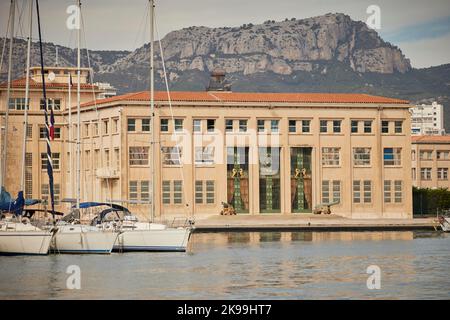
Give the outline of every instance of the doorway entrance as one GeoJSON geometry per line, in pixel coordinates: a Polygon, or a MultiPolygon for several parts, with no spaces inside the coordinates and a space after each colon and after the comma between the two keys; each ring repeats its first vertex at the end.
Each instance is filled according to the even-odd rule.
{"type": "Polygon", "coordinates": [[[291,170],[290,174],[291,186],[291,207],[293,213],[312,213],[312,172],[311,168],[312,166],[311,161],[312,147],[291,147],[291,170]]]}

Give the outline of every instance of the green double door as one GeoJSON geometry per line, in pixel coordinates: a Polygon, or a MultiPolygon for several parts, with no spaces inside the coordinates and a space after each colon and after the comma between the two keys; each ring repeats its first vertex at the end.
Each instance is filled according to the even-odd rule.
{"type": "Polygon", "coordinates": [[[312,148],[308,147],[292,147],[290,150],[290,162],[291,168],[290,172],[291,192],[291,207],[293,213],[312,213],[312,179],[311,160],[312,148]]]}
{"type": "Polygon", "coordinates": [[[227,147],[227,195],[228,203],[231,204],[237,213],[249,213],[249,147],[227,147]]]}
{"type": "Polygon", "coordinates": [[[281,192],[280,183],[281,185],[280,176],[281,172],[280,151],[280,147],[259,147],[259,188],[260,210],[261,213],[281,213],[281,192]]]}

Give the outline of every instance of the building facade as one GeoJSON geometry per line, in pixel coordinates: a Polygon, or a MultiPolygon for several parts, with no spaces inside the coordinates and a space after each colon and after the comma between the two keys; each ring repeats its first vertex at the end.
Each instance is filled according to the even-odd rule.
{"type": "Polygon", "coordinates": [[[443,105],[434,102],[430,105],[417,105],[410,109],[411,115],[411,121],[412,125],[411,129],[413,135],[441,135],[445,134],[444,121],[443,105]]]}
{"type": "Polygon", "coordinates": [[[450,189],[449,173],[450,163],[450,136],[412,136],[412,153],[411,157],[412,161],[412,173],[413,185],[419,188],[445,188],[450,189]]]}
{"type": "MultiPolygon", "coordinates": [[[[352,218],[412,218],[411,142],[409,105],[407,101],[357,94],[295,94],[208,92],[172,92],[169,100],[166,92],[156,92],[155,127],[151,127],[148,91],[124,95],[82,104],[81,117],[81,201],[107,201],[120,202],[144,219],[149,217],[152,187],[150,161],[155,162],[155,206],[158,217],[218,215],[224,202],[232,204],[238,214],[296,214],[311,213],[315,206],[333,202],[332,213],[352,218]],[[157,153],[152,157],[150,140],[153,132],[157,153]]],[[[69,129],[67,122],[70,112],[66,106],[58,115],[61,128],[61,137],[51,143],[59,158],[55,171],[58,194],[58,210],[67,211],[68,205],[60,200],[74,197],[75,157],[74,143],[68,143],[69,129]]],[[[34,131],[27,146],[28,153],[32,155],[32,161],[26,163],[33,177],[26,195],[35,198],[48,198],[48,182],[45,170],[45,159],[38,156],[45,152],[45,141],[38,138],[38,128],[42,123],[42,112],[32,98],[30,110],[36,114],[36,122],[30,122],[34,131]]],[[[19,186],[15,172],[19,172],[18,149],[8,160],[7,190],[15,194],[19,186]]],[[[21,111],[15,110],[17,127],[9,132],[9,140],[20,141],[21,111]]],[[[74,137],[75,125],[70,135],[74,137]]],[[[72,108],[72,120],[76,112],[72,108]]]]}

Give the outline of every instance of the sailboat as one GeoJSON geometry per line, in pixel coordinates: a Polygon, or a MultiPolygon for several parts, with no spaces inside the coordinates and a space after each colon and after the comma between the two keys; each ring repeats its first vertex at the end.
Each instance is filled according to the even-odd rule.
{"type": "MultiPolygon", "coordinates": [[[[128,209],[122,207],[122,210],[110,210],[108,213],[116,213],[122,211],[123,215],[117,215],[114,219],[119,222],[119,229],[122,233],[120,234],[114,247],[114,250],[123,252],[128,251],[186,251],[191,233],[193,228],[191,220],[187,221],[189,226],[177,227],[179,228],[169,227],[164,224],[154,223],[155,209],[154,201],[156,176],[155,165],[156,144],[154,134],[154,129],[151,129],[151,174],[152,180],[150,214],[150,222],[140,222],[136,216],[131,213],[128,209]]],[[[149,0],[150,14],[150,86],[151,128],[155,126],[154,116],[154,37],[155,15],[154,11],[155,5],[154,0],[149,0]]],[[[100,214],[96,220],[99,225],[108,226],[106,215],[100,214]]],[[[111,209],[117,208],[121,206],[110,204],[111,209]]],[[[97,203],[91,203],[90,206],[97,206],[97,203]]],[[[105,203],[102,205],[109,205],[105,203]]]]}
{"type": "MultiPolygon", "coordinates": [[[[6,169],[6,143],[4,146],[2,161],[2,178],[0,200],[0,210],[2,217],[0,224],[0,254],[17,255],[45,255],[49,252],[49,247],[53,234],[53,230],[49,230],[45,231],[33,226],[27,218],[22,217],[23,210],[26,203],[23,195],[23,191],[25,182],[25,163],[26,141],[26,135],[28,107],[26,107],[24,113],[24,119],[22,163],[21,189],[18,193],[17,197],[14,201],[3,186],[6,169]],[[13,214],[11,218],[7,218],[5,213],[13,214]]],[[[25,100],[28,105],[29,97],[29,79],[32,24],[33,0],[30,0],[30,21],[27,54],[26,81],[26,87],[25,100]]],[[[11,1],[11,9],[10,13],[11,21],[10,54],[9,58],[8,79],[8,91],[7,96],[9,97],[10,93],[12,52],[13,45],[14,29],[15,1],[11,1]]],[[[7,130],[5,130],[4,142],[7,142],[7,130]]],[[[6,122],[5,127],[7,127],[8,118],[6,114],[5,120],[6,122]]],[[[33,200],[30,204],[35,204],[33,200]]]]}
{"type": "MultiPolygon", "coordinates": [[[[112,230],[105,230],[92,226],[81,225],[77,215],[80,215],[80,142],[80,69],[81,65],[80,44],[80,27],[77,34],[78,49],[77,66],[77,76],[78,80],[77,93],[77,103],[78,127],[77,134],[77,182],[76,186],[77,192],[77,205],[68,216],[56,224],[56,231],[50,245],[50,251],[57,253],[86,253],[107,254],[111,253],[113,246],[117,239],[119,232],[112,230]]],[[[51,154],[50,142],[52,139],[49,127],[47,102],[44,73],[45,75],[43,56],[41,30],[39,10],[39,2],[36,0],[38,24],[40,52],[41,70],[43,90],[44,112],[46,128],[47,154],[47,172],[49,176],[49,185],[51,200],[52,212],[54,217],[53,177],[53,168],[51,154]]],[[[77,1],[79,10],[81,10],[81,2],[77,1]]],[[[51,108],[49,112],[54,112],[51,108]]]]}

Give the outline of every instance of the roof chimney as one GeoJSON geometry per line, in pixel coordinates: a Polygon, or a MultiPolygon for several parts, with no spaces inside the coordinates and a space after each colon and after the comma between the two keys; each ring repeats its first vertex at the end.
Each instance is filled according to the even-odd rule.
{"type": "Polygon", "coordinates": [[[206,91],[231,91],[231,84],[228,83],[225,79],[225,72],[223,69],[217,68],[211,72],[209,85],[206,89],[206,91]]]}

